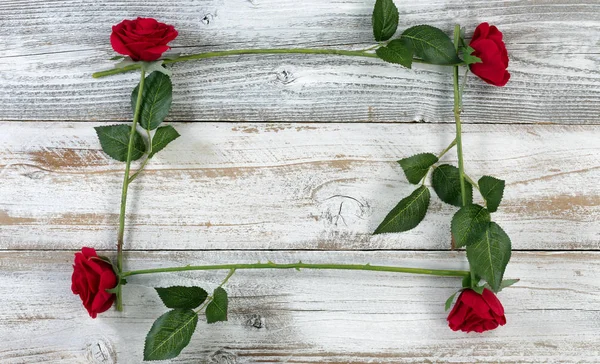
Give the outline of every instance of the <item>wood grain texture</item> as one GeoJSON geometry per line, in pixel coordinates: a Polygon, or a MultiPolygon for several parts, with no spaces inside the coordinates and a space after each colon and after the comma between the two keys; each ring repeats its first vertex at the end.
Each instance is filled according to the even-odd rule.
{"type": "MultiPolygon", "coordinates": [[[[222,1],[172,0],[167,6],[160,0],[129,1],[57,0],[53,1],[10,0],[0,3],[0,26],[3,30],[0,60],[0,120],[122,120],[131,118],[128,99],[137,77],[131,74],[97,80],[90,78],[91,72],[112,67],[109,39],[110,26],[128,17],[153,16],[176,26],[181,36],[173,43],[175,51],[187,54],[210,50],[277,47],[329,47],[347,49],[361,49],[372,45],[371,16],[373,1],[277,0],[222,1]]],[[[189,121],[283,121],[448,122],[452,120],[451,78],[448,69],[418,66],[413,72],[378,60],[329,56],[284,55],[280,56],[245,56],[214,59],[174,66],[174,102],[170,120],[189,121]]],[[[504,32],[511,59],[512,79],[506,88],[491,87],[472,77],[465,99],[465,121],[481,123],[533,123],[598,124],[600,112],[600,5],[596,0],[488,1],[429,0],[416,2],[398,1],[402,29],[416,24],[430,23],[448,31],[458,22],[470,32],[483,20],[498,24],[504,32]]]]}
{"type": "MultiPolygon", "coordinates": [[[[148,164],[148,170],[132,185],[126,235],[126,249],[310,249],[333,250],[390,249],[448,249],[450,218],[456,209],[433,197],[429,213],[418,228],[403,234],[370,235],[392,207],[414,189],[406,180],[396,160],[416,153],[441,151],[454,137],[453,125],[354,124],[176,123],[175,128],[183,135],[148,164]]],[[[92,123],[4,123],[0,125],[0,239],[3,249],[77,249],[83,244],[111,250],[115,242],[123,164],[109,159],[101,150],[92,123]]],[[[466,170],[475,180],[484,175],[499,176],[507,181],[503,204],[493,217],[513,239],[513,248],[523,250],[600,249],[600,189],[597,183],[600,176],[598,126],[467,125],[465,129],[466,170]]],[[[455,150],[443,160],[455,164],[455,150]]]]}
{"type": "MultiPolygon", "coordinates": [[[[475,180],[486,173],[507,180],[504,202],[493,218],[510,234],[515,251],[505,277],[522,279],[518,285],[500,293],[509,324],[484,335],[456,333],[447,328],[442,304],[460,285],[459,279],[352,271],[240,271],[226,284],[230,297],[229,323],[200,324],[189,347],[172,363],[352,363],[493,362],[524,363],[569,362],[600,363],[600,186],[600,3],[596,0],[424,0],[399,2],[401,29],[426,22],[448,31],[458,22],[470,33],[483,20],[500,26],[510,54],[511,82],[504,88],[491,87],[471,76],[464,102],[466,170],[475,180]]],[[[455,209],[433,197],[430,210],[420,227],[404,234],[370,235],[389,210],[412,190],[395,160],[420,152],[440,152],[454,137],[450,70],[418,65],[411,71],[375,59],[309,55],[253,55],[204,60],[173,65],[174,101],[169,120],[205,122],[173,124],[183,136],[159,154],[131,188],[125,237],[128,269],[193,264],[248,263],[260,261],[366,263],[466,270],[465,252],[435,251],[448,249],[450,218],[455,209]]],[[[126,312],[109,311],[92,321],[69,288],[73,251],[83,246],[94,246],[113,258],[123,166],[102,153],[92,126],[131,120],[129,96],[138,79],[133,73],[94,81],[92,72],[112,67],[109,28],[125,18],[149,15],[176,26],[180,33],[173,50],[185,54],[227,49],[305,47],[360,50],[372,46],[371,15],[374,0],[170,0],[45,0],[4,0],[0,2],[0,212],[0,363],[140,363],[145,335],[155,319],[165,311],[152,287],[180,284],[215,288],[227,272],[192,272],[132,277],[125,289],[126,312]]],[[[443,161],[456,163],[454,150],[443,161]]]]}
{"type": "MultiPolygon", "coordinates": [[[[189,346],[175,363],[285,363],[348,363],[497,362],[520,363],[563,362],[597,362],[600,355],[600,338],[597,334],[600,326],[600,264],[599,253],[515,253],[506,276],[522,278],[520,283],[498,294],[505,308],[508,324],[492,332],[481,334],[453,333],[447,326],[443,303],[460,285],[460,279],[370,272],[328,271],[238,271],[226,286],[230,296],[229,322],[210,325],[200,322],[189,346]]],[[[140,363],[145,334],[155,319],[166,311],[152,287],[174,285],[198,285],[211,290],[224,278],[226,272],[191,272],[131,277],[125,288],[125,311],[120,313],[110,310],[93,320],[88,317],[78,298],[69,292],[72,252],[0,252],[0,292],[3,298],[0,313],[2,317],[0,359],[1,363],[140,363]]],[[[127,254],[127,266],[134,269],[172,265],[272,261],[372,263],[459,269],[466,267],[466,260],[461,253],[391,252],[142,252],[127,254]]]]}

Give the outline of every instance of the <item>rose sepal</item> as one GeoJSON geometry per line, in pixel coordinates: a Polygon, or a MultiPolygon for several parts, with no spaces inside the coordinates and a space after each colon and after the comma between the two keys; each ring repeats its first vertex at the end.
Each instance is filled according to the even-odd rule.
{"type": "Polygon", "coordinates": [[[108,289],[104,290],[108,293],[116,294],[119,292],[119,288],[122,286],[126,285],[127,283],[126,279],[122,278],[119,278],[119,280],[118,284],[114,287],[110,289],[108,289]]]}
{"type": "MultiPolygon", "coordinates": [[[[148,61],[135,61],[128,57],[123,57],[120,62],[115,64],[115,68],[123,69],[125,68],[139,66],[140,69],[144,69],[148,75],[154,71],[158,71],[170,77],[171,77],[173,72],[164,67],[164,60],[172,58],[165,57],[164,59],[160,59],[156,61],[146,62],[148,61]]],[[[178,58],[180,55],[176,55],[174,59],[178,58]]]]}

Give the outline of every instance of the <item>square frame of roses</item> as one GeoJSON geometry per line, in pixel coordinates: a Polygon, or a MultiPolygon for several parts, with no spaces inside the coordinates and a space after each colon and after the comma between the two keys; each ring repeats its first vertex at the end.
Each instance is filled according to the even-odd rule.
{"type": "Polygon", "coordinates": [[[103,151],[112,158],[125,163],[118,225],[116,262],[98,255],[93,248],[85,247],[76,253],[72,278],[72,291],[80,297],[92,319],[115,304],[118,311],[123,309],[122,291],[128,280],[138,275],[159,274],[168,272],[220,270],[229,272],[219,286],[210,293],[198,286],[157,287],[156,291],[168,310],[154,322],[146,337],[144,348],[144,360],[161,360],[177,357],[189,343],[202,312],[208,324],[228,320],[228,296],[225,285],[237,272],[254,269],[303,269],[376,271],[460,278],[462,282],[456,292],[445,303],[445,310],[452,308],[447,318],[449,327],[454,331],[481,332],[492,330],[506,323],[503,307],[495,294],[519,280],[503,278],[511,253],[511,240],[500,226],[492,221],[491,214],[497,211],[503,196],[505,181],[485,175],[476,181],[465,173],[461,126],[462,100],[468,73],[472,73],[490,85],[502,87],[509,81],[508,56],[501,32],[495,26],[484,23],[478,25],[471,40],[466,40],[460,26],[455,26],[453,40],[442,30],[429,25],[412,26],[396,36],[399,22],[398,10],[392,0],[376,0],[372,17],[374,45],[362,50],[341,50],[308,48],[248,49],[210,52],[168,57],[169,43],[179,35],[174,27],[151,18],[124,20],[112,28],[110,43],[119,56],[112,58],[119,61],[113,69],[94,73],[95,78],[133,71],[140,72],[140,79],[131,94],[133,123],[95,127],[103,151]],[[457,208],[451,219],[451,249],[465,248],[469,271],[365,264],[285,262],[269,262],[249,264],[189,265],[137,270],[124,270],[123,251],[128,187],[140,176],[153,157],[181,135],[170,125],[162,125],[171,107],[172,91],[170,64],[180,62],[237,55],[292,54],[331,55],[342,57],[368,57],[410,68],[417,63],[447,67],[452,73],[454,97],[455,137],[447,147],[436,153],[428,152],[406,157],[398,161],[409,183],[415,185],[414,192],[400,200],[372,234],[401,233],[415,228],[424,218],[429,207],[431,193],[426,181],[442,201],[457,208]],[[441,164],[439,159],[456,147],[458,165],[441,164]],[[480,194],[484,203],[480,205],[473,202],[473,189],[480,194]],[[134,169],[132,162],[139,160],[134,169]]]}

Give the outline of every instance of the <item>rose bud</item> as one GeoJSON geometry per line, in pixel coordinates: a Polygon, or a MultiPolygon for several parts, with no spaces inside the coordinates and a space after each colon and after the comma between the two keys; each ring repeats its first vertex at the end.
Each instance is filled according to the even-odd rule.
{"type": "Polygon", "coordinates": [[[75,253],[72,278],[72,292],[80,297],[91,318],[96,318],[97,314],[108,310],[112,305],[115,299],[115,294],[108,293],[105,289],[113,289],[117,284],[117,277],[111,264],[98,256],[94,248],[83,247],[80,252],[75,253]]]}
{"type": "Polygon", "coordinates": [[[460,330],[466,332],[474,331],[479,333],[497,328],[499,325],[503,325],[507,322],[504,313],[504,308],[493,292],[485,288],[481,295],[471,289],[467,289],[462,291],[448,317],[449,327],[454,331],[460,330]]]}
{"type": "Polygon", "coordinates": [[[130,57],[134,61],[154,61],[160,58],[164,52],[170,49],[167,44],[177,37],[178,33],[173,26],[162,23],[152,18],[143,18],[139,17],[134,20],[124,20],[120,23],[112,27],[112,33],[110,37],[110,41],[113,48],[116,52],[130,57]]]}
{"type": "Polygon", "coordinates": [[[509,60],[507,50],[503,39],[503,35],[496,27],[484,22],[479,25],[476,29],[469,45],[476,51],[471,54],[481,59],[482,63],[474,63],[470,65],[471,72],[490,84],[497,86],[504,86],[510,80],[510,74],[507,70],[509,60]]]}

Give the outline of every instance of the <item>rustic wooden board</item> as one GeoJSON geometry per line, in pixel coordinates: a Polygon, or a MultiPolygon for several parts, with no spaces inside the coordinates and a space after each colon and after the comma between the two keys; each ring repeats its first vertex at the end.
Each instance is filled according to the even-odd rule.
{"type": "MultiPolygon", "coordinates": [[[[521,283],[498,294],[505,307],[508,324],[492,332],[481,334],[456,333],[447,328],[443,303],[460,285],[460,279],[371,272],[334,271],[238,271],[226,286],[230,296],[229,322],[210,325],[200,322],[190,345],[174,363],[247,363],[251,362],[324,363],[402,362],[407,363],[438,362],[596,362],[600,356],[600,310],[600,254],[591,252],[553,253],[515,253],[506,276],[522,278],[521,283]]],[[[154,320],[165,311],[152,287],[174,285],[199,285],[212,290],[224,277],[226,272],[190,272],[132,277],[125,289],[125,312],[108,311],[95,320],[88,318],[78,298],[69,292],[72,252],[52,251],[46,252],[0,252],[0,293],[3,298],[0,313],[2,317],[0,359],[1,363],[135,363],[140,362],[145,334],[154,320]]],[[[264,261],[289,262],[298,261],[388,264],[460,269],[467,267],[463,254],[441,252],[170,252],[132,253],[127,256],[127,266],[133,269],[174,265],[264,261]]]]}
{"type": "MultiPolygon", "coordinates": [[[[6,0],[0,4],[0,26],[3,30],[0,64],[0,120],[121,120],[131,118],[128,97],[136,81],[135,74],[99,80],[91,79],[91,72],[112,67],[110,59],[114,54],[109,44],[110,26],[128,17],[153,16],[175,25],[182,35],[173,43],[175,51],[187,54],[209,50],[274,47],[328,47],[346,49],[362,49],[372,45],[371,16],[373,1],[275,0],[223,1],[172,0],[168,6],[160,0],[131,1],[59,0],[54,1],[6,0]]],[[[284,121],[451,122],[451,79],[447,69],[417,66],[417,70],[411,71],[373,59],[320,56],[285,55],[281,56],[248,56],[206,60],[176,66],[173,80],[175,89],[172,121],[284,121]]],[[[397,1],[403,28],[426,22],[450,31],[455,23],[463,24],[469,35],[482,20],[498,24],[504,32],[511,58],[512,80],[506,88],[493,88],[472,77],[465,100],[465,122],[490,123],[537,123],[598,124],[600,112],[600,4],[597,0],[487,1],[430,0],[417,2],[397,1]]]]}
{"type": "MultiPolygon", "coordinates": [[[[600,3],[596,0],[427,0],[396,2],[400,10],[401,29],[426,22],[449,31],[456,22],[466,27],[468,37],[479,22],[488,21],[501,27],[510,53],[512,81],[504,88],[489,87],[471,76],[465,98],[465,141],[467,173],[476,178],[488,173],[508,181],[502,206],[493,218],[511,235],[514,253],[506,275],[523,281],[498,295],[506,308],[508,325],[483,335],[455,333],[447,328],[442,304],[460,285],[459,279],[348,271],[241,271],[228,282],[231,321],[209,326],[202,322],[190,345],[174,363],[336,363],[507,362],[511,363],[600,362],[600,186],[600,3]]],[[[174,65],[174,104],[168,120],[205,122],[172,124],[184,135],[158,155],[131,189],[126,240],[127,268],[265,261],[363,263],[467,269],[464,252],[449,252],[449,219],[454,210],[434,197],[424,224],[411,232],[372,237],[370,233],[399,199],[412,192],[395,160],[418,152],[440,152],[454,137],[450,70],[420,65],[410,71],[375,59],[308,55],[253,55],[206,60],[174,65]]],[[[370,19],[374,0],[169,0],[94,1],[90,0],[3,0],[0,4],[0,247],[0,363],[140,363],[144,337],[155,318],[165,311],[152,287],[180,284],[214,288],[227,272],[195,272],[132,277],[125,290],[126,312],[109,311],[92,321],[69,288],[73,251],[91,245],[113,257],[123,164],[110,160],[101,151],[92,127],[131,119],[129,96],[137,80],[135,73],[94,80],[92,72],[112,67],[109,27],[125,18],[152,16],[176,26],[180,33],[173,50],[185,54],[228,49],[302,47],[360,50],[373,45],[370,19]]],[[[456,163],[454,151],[443,160],[456,163]]]]}
{"type": "MultiPolygon", "coordinates": [[[[450,217],[456,209],[433,197],[429,214],[418,228],[404,234],[370,235],[391,208],[414,189],[406,180],[396,160],[420,152],[442,150],[454,137],[453,125],[351,124],[282,124],[179,123],[174,126],[184,135],[148,164],[149,170],[132,186],[126,238],[128,249],[319,249],[323,250],[400,249],[448,249],[450,217]]],[[[106,249],[114,247],[123,164],[109,159],[100,149],[92,123],[5,123],[0,125],[0,240],[4,249],[78,249],[83,243],[106,249]]],[[[598,126],[467,125],[465,131],[466,171],[476,179],[485,174],[498,176],[508,181],[503,204],[494,218],[513,238],[513,248],[524,250],[600,249],[600,189],[597,183],[600,176],[598,126]]],[[[456,163],[453,150],[445,160],[456,163]]]]}

